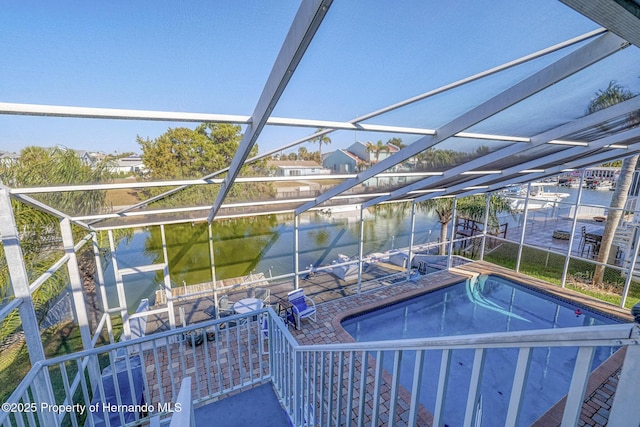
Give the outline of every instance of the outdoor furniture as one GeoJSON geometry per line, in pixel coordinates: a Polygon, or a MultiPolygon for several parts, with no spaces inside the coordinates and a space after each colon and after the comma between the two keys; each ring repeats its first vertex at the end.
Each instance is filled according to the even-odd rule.
{"type": "Polygon", "coordinates": [[[583,255],[585,248],[585,242],[586,230],[586,226],[583,225],[581,228],[581,239],[578,248],[579,253],[580,251],[581,256],[583,255]]]}
{"type": "Polygon", "coordinates": [[[269,320],[267,314],[262,314],[259,322],[260,330],[260,337],[262,353],[264,354],[268,354],[268,349],[266,343],[268,339],[269,335],[269,320]]]}
{"type": "Polygon", "coordinates": [[[554,230],[553,234],[553,238],[555,239],[564,240],[569,240],[571,234],[570,231],[562,230],[554,230]]]}
{"type": "Polygon", "coordinates": [[[290,325],[295,327],[296,323],[295,322],[295,314],[293,309],[293,305],[287,300],[279,299],[278,303],[277,312],[278,316],[284,321],[285,325],[289,326],[290,325]]]}
{"type": "Polygon", "coordinates": [[[264,304],[262,300],[257,298],[244,298],[233,304],[233,309],[235,313],[239,314],[243,314],[258,310],[263,308],[264,304]]]}
{"type": "Polygon", "coordinates": [[[265,305],[269,305],[270,303],[270,290],[271,289],[258,287],[254,289],[254,293],[253,297],[259,299],[263,301],[265,305]]]}
{"type": "Polygon", "coordinates": [[[592,231],[585,234],[584,238],[585,242],[584,246],[588,248],[588,256],[594,257],[598,255],[602,239],[602,231],[592,231]]]}
{"type": "Polygon", "coordinates": [[[305,295],[303,289],[298,289],[288,293],[288,299],[292,306],[296,325],[296,329],[300,329],[301,319],[308,318],[315,322],[316,320],[316,308],[313,300],[305,295]]]}
{"type": "Polygon", "coordinates": [[[230,302],[227,295],[224,295],[218,299],[218,313],[219,317],[223,317],[230,316],[234,314],[234,311],[233,307],[234,303],[230,302]]]}

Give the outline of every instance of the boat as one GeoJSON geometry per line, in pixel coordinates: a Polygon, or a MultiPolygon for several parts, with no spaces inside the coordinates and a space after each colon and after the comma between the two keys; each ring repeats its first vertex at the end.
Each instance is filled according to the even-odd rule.
{"type": "Polygon", "coordinates": [[[584,181],[583,187],[587,189],[596,190],[608,190],[614,187],[614,181],[606,179],[602,179],[593,177],[587,177],[584,181]]]}
{"type": "Polygon", "coordinates": [[[528,210],[539,210],[553,207],[570,195],[569,193],[550,191],[546,190],[545,183],[535,182],[530,184],[529,194],[527,194],[529,186],[527,185],[511,186],[506,189],[505,194],[510,201],[511,208],[516,211],[520,211],[524,210],[527,203],[527,195],[528,197],[528,210]]]}

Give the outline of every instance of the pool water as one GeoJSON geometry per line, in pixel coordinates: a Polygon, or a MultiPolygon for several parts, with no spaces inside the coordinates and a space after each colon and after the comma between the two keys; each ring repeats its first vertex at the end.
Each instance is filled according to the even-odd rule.
{"type": "MultiPolygon", "coordinates": [[[[616,319],[571,304],[498,276],[480,276],[479,278],[460,283],[402,302],[344,320],[341,325],[358,341],[370,341],[450,336],[485,333],[600,325],[618,323],[616,319]]],[[[519,425],[529,425],[545,412],[568,392],[573,363],[577,354],[577,348],[534,348],[519,425]]],[[[488,349],[486,353],[484,372],[481,386],[482,402],[482,426],[504,425],[516,364],[518,349],[488,349]]],[[[445,423],[450,426],[462,425],[474,354],[474,350],[454,350],[452,354],[451,368],[445,407],[445,423]]],[[[427,410],[434,410],[441,351],[428,351],[425,357],[420,400],[427,410]]],[[[415,353],[403,356],[400,381],[405,388],[411,389],[415,353]]],[[[601,348],[595,353],[592,370],[614,353],[615,348],[601,348]]],[[[391,369],[392,355],[384,356],[383,363],[387,369],[391,369]]]]}

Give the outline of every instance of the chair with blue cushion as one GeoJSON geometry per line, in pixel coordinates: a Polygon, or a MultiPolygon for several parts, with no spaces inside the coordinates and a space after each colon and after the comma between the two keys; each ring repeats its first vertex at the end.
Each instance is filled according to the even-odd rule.
{"type": "Polygon", "coordinates": [[[313,300],[304,294],[304,289],[299,289],[288,293],[288,300],[292,305],[297,329],[300,329],[301,319],[308,318],[314,322],[316,321],[316,307],[313,300]]]}

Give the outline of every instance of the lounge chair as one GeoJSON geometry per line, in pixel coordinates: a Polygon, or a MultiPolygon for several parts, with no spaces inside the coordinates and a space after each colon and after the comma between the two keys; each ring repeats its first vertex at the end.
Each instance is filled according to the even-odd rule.
{"type": "Polygon", "coordinates": [[[297,329],[300,329],[301,319],[308,318],[314,322],[316,321],[316,308],[313,300],[304,294],[304,289],[299,289],[288,293],[288,300],[292,305],[297,329]]]}

